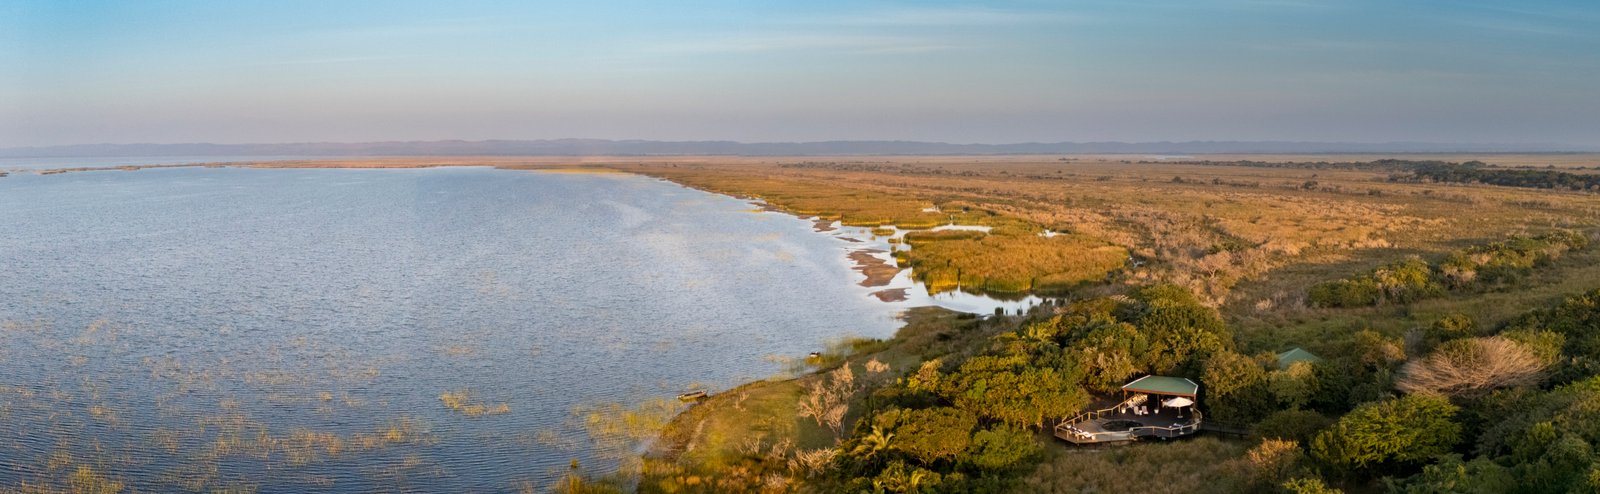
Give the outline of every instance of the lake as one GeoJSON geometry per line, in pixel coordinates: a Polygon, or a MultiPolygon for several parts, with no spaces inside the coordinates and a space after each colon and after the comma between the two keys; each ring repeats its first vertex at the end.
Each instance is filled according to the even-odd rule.
{"type": "Polygon", "coordinates": [[[336,157],[298,156],[256,156],[221,155],[217,156],[125,157],[87,157],[0,158],[0,172],[34,171],[65,168],[112,168],[120,166],[165,165],[186,164],[239,162],[263,162],[325,158],[340,159],[336,157]]]}
{"type": "Polygon", "coordinates": [[[899,325],[896,315],[909,306],[942,303],[979,313],[1017,305],[968,295],[917,296],[896,304],[874,299],[844,255],[860,243],[813,231],[811,221],[754,209],[748,202],[635,175],[514,171],[462,167],[382,170],[185,168],[36,175],[23,172],[0,180],[0,485],[55,483],[83,474],[141,491],[256,490],[266,492],[405,490],[477,492],[547,486],[575,460],[592,469],[606,469],[616,457],[592,441],[576,411],[609,403],[627,407],[702,386],[714,391],[785,371],[786,362],[846,337],[889,337],[899,325]]]}

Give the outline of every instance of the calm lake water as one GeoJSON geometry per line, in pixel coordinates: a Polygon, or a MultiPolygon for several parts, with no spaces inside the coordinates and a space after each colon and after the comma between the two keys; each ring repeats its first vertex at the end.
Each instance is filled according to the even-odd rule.
{"type": "MultiPolygon", "coordinates": [[[[82,468],[137,491],[204,491],[229,488],[269,492],[405,490],[490,493],[550,484],[574,459],[601,470],[611,463],[572,414],[579,407],[667,398],[696,385],[718,390],[784,371],[781,359],[801,356],[847,336],[889,337],[905,307],[940,302],[925,295],[892,305],[872,298],[844,254],[860,244],[812,231],[811,222],[776,213],[753,213],[749,203],[639,176],[506,171],[481,168],[386,170],[248,169],[219,168],[11,175],[0,183],[0,485],[64,483],[82,468]]],[[[984,299],[947,294],[946,303],[988,313],[984,299]]]]}
{"type": "Polygon", "coordinates": [[[214,163],[257,161],[276,161],[310,159],[320,158],[316,156],[177,156],[175,157],[87,157],[11,158],[0,158],[0,172],[13,171],[29,171],[68,168],[111,168],[119,166],[140,165],[214,163]]]}

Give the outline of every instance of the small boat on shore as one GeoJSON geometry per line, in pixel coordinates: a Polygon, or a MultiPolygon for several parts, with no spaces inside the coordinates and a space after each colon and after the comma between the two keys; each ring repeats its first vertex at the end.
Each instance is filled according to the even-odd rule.
{"type": "Polygon", "coordinates": [[[680,394],[676,397],[681,401],[688,402],[700,401],[708,397],[708,392],[704,390],[698,390],[680,394]]]}

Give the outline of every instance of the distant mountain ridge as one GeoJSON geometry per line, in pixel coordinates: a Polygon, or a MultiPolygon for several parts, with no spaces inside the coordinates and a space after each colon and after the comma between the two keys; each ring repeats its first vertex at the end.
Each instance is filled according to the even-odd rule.
{"type": "Polygon", "coordinates": [[[910,141],[845,141],[777,142],[610,140],[602,139],[552,139],[544,140],[456,140],[341,143],[327,142],[234,144],[193,143],[167,144],[90,144],[0,148],[0,158],[186,156],[397,156],[508,155],[578,156],[587,155],[653,156],[694,155],[781,156],[834,155],[997,155],[1020,154],[1172,154],[1261,153],[1278,154],[1341,153],[1594,152],[1600,148],[1555,144],[1465,144],[1410,142],[1369,143],[1277,141],[1098,142],[1015,143],[1011,144],[962,144],[910,141]]]}

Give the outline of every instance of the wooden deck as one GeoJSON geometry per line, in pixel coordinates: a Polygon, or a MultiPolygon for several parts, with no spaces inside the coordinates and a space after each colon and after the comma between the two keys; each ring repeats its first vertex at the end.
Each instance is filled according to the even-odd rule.
{"type": "Polygon", "coordinates": [[[1060,423],[1055,429],[1056,437],[1075,444],[1092,444],[1130,441],[1146,438],[1166,439],[1191,435],[1200,429],[1202,418],[1198,411],[1186,412],[1180,417],[1177,410],[1158,408],[1156,413],[1141,415],[1123,411],[1121,404],[1104,409],[1085,413],[1060,423]]]}

